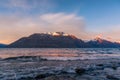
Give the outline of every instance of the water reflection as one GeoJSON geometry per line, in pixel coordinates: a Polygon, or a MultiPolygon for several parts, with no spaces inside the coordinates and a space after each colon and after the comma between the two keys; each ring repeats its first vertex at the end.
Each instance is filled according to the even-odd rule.
{"type": "Polygon", "coordinates": [[[119,51],[120,53],[120,49],[114,48],[65,48],[61,49],[60,47],[60,49],[56,48],[9,48],[11,49],[7,48],[3,48],[5,49],[0,49],[0,58],[16,57],[21,56],[40,56],[44,58],[51,59],[62,59],[60,60],[66,59],[64,60],[71,59],[95,59],[110,58],[119,58],[120,56],[119,51]]]}

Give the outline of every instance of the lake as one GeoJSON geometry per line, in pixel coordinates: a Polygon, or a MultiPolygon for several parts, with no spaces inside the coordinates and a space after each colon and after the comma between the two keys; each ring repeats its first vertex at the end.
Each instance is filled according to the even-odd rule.
{"type": "MultiPolygon", "coordinates": [[[[119,73],[120,69],[120,49],[118,48],[1,48],[0,51],[0,80],[35,80],[34,78],[38,75],[47,76],[45,77],[61,75],[62,77],[59,78],[65,77],[63,75],[67,76],[67,77],[71,76],[76,79],[73,80],[82,80],[84,80],[82,79],[88,80],[89,76],[91,76],[92,80],[97,80],[98,78],[101,80],[107,80],[106,77],[106,73],[113,73],[113,71],[111,72],[106,68],[108,67],[112,67],[112,65],[116,65],[117,68],[118,66],[118,70],[116,70],[114,74],[116,74],[120,75],[119,73]],[[86,77],[82,77],[79,76],[81,75],[76,76],[75,69],[76,67],[85,68],[88,72],[84,74],[86,77]],[[95,73],[96,75],[97,76],[92,76],[90,74],[94,75],[95,73]],[[77,77],[80,77],[80,78],[77,79],[77,77]],[[101,66],[98,66],[96,65],[100,65],[101,66]],[[92,68],[92,73],[91,71],[92,68]],[[97,73],[99,72],[100,74],[97,73]],[[64,73],[65,72],[67,73],[64,73]]],[[[48,79],[46,80],[49,80],[49,77],[48,79]]],[[[50,79],[51,80],[53,80],[54,79],[50,79]]],[[[39,79],[42,80],[44,79],[39,79]]],[[[57,80],[56,78],[55,80],[57,80]]],[[[62,78],[61,80],[63,80],[62,78]]]]}
{"type": "Polygon", "coordinates": [[[120,49],[118,48],[1,48],[0,51],[0,58],[4,59],[5,58],[13,57],[26,56],[39,56],[46,59],[51,60],[70,60],[83,59],[81,60],[86,59],[96,59],[111,58],[119,58],[120,56],[120,49]]]}

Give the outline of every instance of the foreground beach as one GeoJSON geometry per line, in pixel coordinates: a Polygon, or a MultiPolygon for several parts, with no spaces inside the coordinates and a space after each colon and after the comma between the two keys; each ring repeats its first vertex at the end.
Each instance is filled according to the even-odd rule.
{"type": "Polygon", "coordinates": [[[120,80],[120,59],[102,59],[80,60],[51,60],[43,59],[39,57],[34,57],[30,56],[28,57],[17,57],[11,58],[1,59],[0,64],[0,79],[3,80],[120,80]]]}

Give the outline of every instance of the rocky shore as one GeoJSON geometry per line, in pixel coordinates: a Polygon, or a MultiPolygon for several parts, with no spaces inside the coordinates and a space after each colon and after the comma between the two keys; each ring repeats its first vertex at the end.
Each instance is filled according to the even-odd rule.
{"type": "MultiPolygon", "coordinates": [[[[27,61],[25,61],[18,59],[18,60],[15,58],[9,58],[0,61],[0,79],[3,80],[37,80],[120,80],[120,59],[105,59],[87,60],[68,60],[64,61],[60,60],[48,60],[44,59],[36,60],[31,61],[27,59],[27,61]],[[14,59],[16,60],[11,60],[14,59]]],[[[29,57],[24,57],[27,58],[31,58],[29,57]]]]}

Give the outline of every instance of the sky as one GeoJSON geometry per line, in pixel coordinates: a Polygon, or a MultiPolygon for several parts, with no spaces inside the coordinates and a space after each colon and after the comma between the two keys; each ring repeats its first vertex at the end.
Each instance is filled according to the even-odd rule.
{"type": "Polygon", "coordinates": [[[112,41],[120,42],[120,0],[0,0],[0,43],[9,44],[17,40],[22,37],[28,36],[34,33],[53,32],[59,32],[57,31],[64,32],[70,34],[72,34],[84,40],[88,40],[93,39],[97,36],[99,36],[104,39],[106,39],[112,41]]]}

